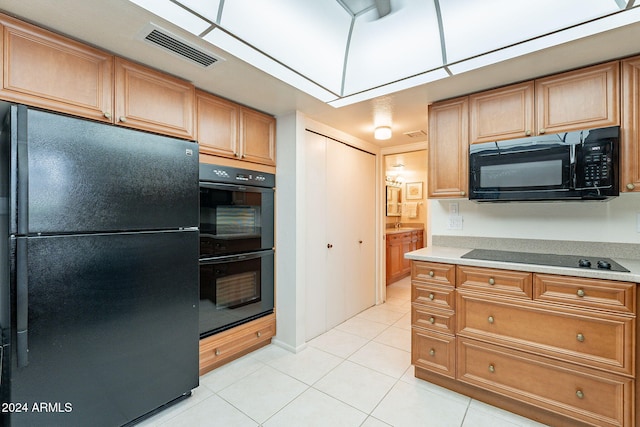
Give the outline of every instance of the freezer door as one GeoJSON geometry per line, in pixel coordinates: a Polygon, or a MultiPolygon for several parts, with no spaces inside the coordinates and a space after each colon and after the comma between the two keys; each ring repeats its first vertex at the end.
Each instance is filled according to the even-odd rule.
{"type": "Polygon", "coordinates": [[[56,425],[73,426],[120,426],[188,393],[198,385],[198,231],[162,232],[105,234],[17,238],[15,246],[25,245],[28,260],[16,259],[12,273],[14,281],[22,269],[27,283],[13,283],[13,299],[26,290],[28,305],[25,309],[18,302],[16,317],[26,316],[24,344],[14,345],[9,384],[4,377],[1,387],[10,386],[8,402],[25,403],[28,410],[10,414],[11,427],[56,425]],[[14,348],[23,345],[28,348],[27,355],[21,355],[22,349],[14,348]]]}
{"type": "Polygon", "coordinates": [[[198,160],[198,147],[195,143],[65,116],[14,106],[11,111],[13,127],[17,128],[12,143],[14,155],[13,161],[16,172],[12,180],[12,212],[17,212],[12,234],[61,233],[169,229],[198,226],[199,205],[198,160]]]}

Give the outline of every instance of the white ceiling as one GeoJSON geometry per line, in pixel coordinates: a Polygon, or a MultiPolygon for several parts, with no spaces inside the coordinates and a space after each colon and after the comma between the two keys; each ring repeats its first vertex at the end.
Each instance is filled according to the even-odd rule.
{"type": "Polygon", "coordinates": [[[427,128],[426,112],[429,102],[608,60],[639,53],[640,25],[635,17],[639,8],[612,15],[622,27],[601,32],[599,22],[591,23],[591,29],[580,27],[571,30],[574,41],[546,48],[546,40],[534,39],[537,51],[464,72],[465,68],[478,66],[472,61],[509,58],[509,49],[481,56],[489,48],[496,49],[534,37],[541,32],[555,31],[553,16],[567,16],[576,23],[624,8],[628,3],[623,0],[579,0],[554,1],[552,9],[535,8],[548,1],[508,2],[497,8],[499,0],[442,0],[438,2],[410,0],[391,0],[392,13],[379,19],[371,0],[328,0],[309,2],[282,0],[259,2],[244,0],[179,0],[182,5],[199,14],[195,22],[206,18],[202,28],[185,24],[175,25],[126,0],[0,0],[0,7],[4,12],[193,82],[197,87],[277,116],[297,110],[318,121],[365,140],[387,147],[422,141],[427,137],[409,138],[403,133],[427,128]],[[206,40],[216,40],[207,29],[212,23],[219,24],[228,38],[246,47],[247,43],[289,70],[299,80],[307,80],[341,99],[362,92],[371,99],[336,108],[250,65],[251,57],[224,44],[214,45],[206,40]],[[226,59],[206,70],[140,40],[140,33],[151,22],[200,48],[226,59]],[[391,122],[393,138],[381,143],[373,139],[373,128],[382,118],[391,122]],[[434,66],[447,71],[446,78],[415,86],[412,77],[431,71],[434,66]],[[404,23],[410,38],[421,40],[429,38],[429,31],[446,40],[446,44],[412,43],[399,39],[404,23]],[[434,3],[439,5],[443,26],[423,25],[434,18],[422,14],[432,11],[434,3]],[[345,38],[350,41],[349,56],[335,49],[345,38]],[[528,4],[524,14],[504,5],[528,4]],[[267,44],[267,32],[277,42],[275,51],[267,44]],[[290,4],[305,5],[294,10],[276,9],[290,4]],[[422,16],[422,26],[411,22],[415,16],[422,16]],[[393,80],[397,83],[386,91],[379,90],[393,80]],[[322,39],[320,47],[313,49],[312,40],[322,39]],[[402,86],[410,88],[389,93],[385,92],[402,86]],[[602,5],[602,9],[587,9],[587,5],[602,5]],[[463,11],[472,12],[470,21],[463,11]],[[224,13],[217,13],[220,2],[224,13]],[[384,27],[391,22],[395,30],[384,27]],[[313,71],[304,71],[308,63],[313,71]],[[366,92],[374,86],[378,92],[366,92]],[[354,17],[348,9],[358,11],[354,17]],[[596,35],[584,37],[590,31],[596,35]],[[488,41],[495,44],[479,45],[488,41]],[[371,98],[374,93],[384,94],[371,98]]]}

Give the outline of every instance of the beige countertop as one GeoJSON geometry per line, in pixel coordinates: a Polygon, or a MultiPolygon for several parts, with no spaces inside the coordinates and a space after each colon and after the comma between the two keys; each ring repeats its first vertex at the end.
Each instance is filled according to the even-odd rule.
{"type": "Polygon", "coordinates": [[[483,267],[524,271],[541,273],[565,275],[602,279],[625,281],[640,283],[640,260],[632,259],[620,259],[614,258],[613,260],[629,270],[631,272],[617,272],[602,270],[586,269],[506,262],[462,258],[460,257],[473,249],[471,248],[461,248],[438,246],[432,246],[416,250],[405,254],[405,258],[414,260],[483,267]]]}
{"type": "Polygon", "coordinates": [[[414,231],[422,231],[423,229],[424,228],[410,227],[401,227],[399,228],[389,228],[385,229],[385,234],[394,234],[407,232],[414,231]]]}

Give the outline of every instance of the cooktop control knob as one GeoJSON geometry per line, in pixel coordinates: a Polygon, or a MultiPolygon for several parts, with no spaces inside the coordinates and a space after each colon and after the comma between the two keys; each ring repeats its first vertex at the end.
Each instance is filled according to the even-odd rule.
{"type": "Polygon", "coordinates": [[[580,259],[578,262],[579,267],[590,268],[591,266],[591,262],[587,259],[580,259]]]}
{"type": "Polygon", "coordinates": [[[608,262],[603,260],[599,260],[597,263],[598,268],[611,270],[611,264],[608,262]]]}

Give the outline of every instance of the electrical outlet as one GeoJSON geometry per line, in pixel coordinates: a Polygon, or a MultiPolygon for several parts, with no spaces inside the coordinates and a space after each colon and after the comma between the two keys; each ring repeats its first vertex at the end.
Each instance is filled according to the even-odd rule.
{"type": "Polygon", "coordinates": [[[448,221],[447,228],[453,230],[462,230],[463,228],[463,217],[460,215],[451,215],[448,217],[448,221]]]}
{"type": "Polygon", "coordinates": [[[457,203],[450,203],[449,206],[449,214],[452,216],[457,216],[459,213],[459,204],[457,203]]]}

